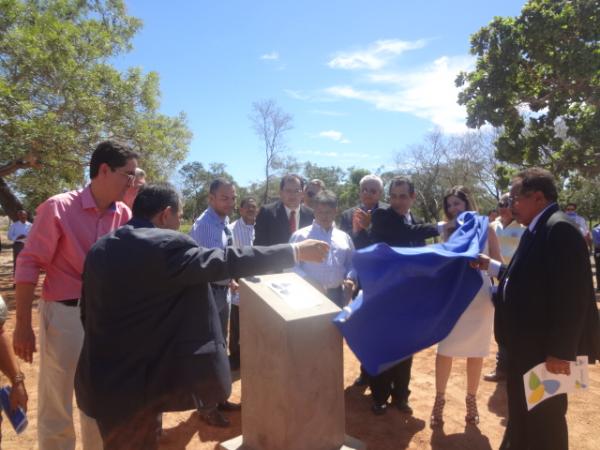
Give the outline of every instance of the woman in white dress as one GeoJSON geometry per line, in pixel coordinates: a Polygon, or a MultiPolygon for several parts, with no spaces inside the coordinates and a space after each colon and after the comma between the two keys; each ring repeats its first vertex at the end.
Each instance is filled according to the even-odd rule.
{"type": "MultiPolygon", "coordinates": [[[[436,397],[432,412],[430,425],[434,427],[443,425],[443,411],[445,404],[445,393],[452,366],[453,357],[467,357],[467,367],[466,424],[479,424],[476,396],[482,370],[483,358],[488,355],[492,333],[494,309],[491,297],[491,283],[487,274],[481,273],[483,284],[480,290],[461,316],[448,336],[439,343],[436,358],[436,397]]],[[[462,212],[476,210],[476,206],[471,198],[467,189],[461,186],[456,186],[449,190],[443,200],[444,211],[448,221],[444,226],[444,240],[448,238],[456,228],[456,219],[462,212]]],[[[485,253],[494,259],[501,260],[500,247],[494,230],[490,227],[488,231],[488,236],[485,253]]]]}

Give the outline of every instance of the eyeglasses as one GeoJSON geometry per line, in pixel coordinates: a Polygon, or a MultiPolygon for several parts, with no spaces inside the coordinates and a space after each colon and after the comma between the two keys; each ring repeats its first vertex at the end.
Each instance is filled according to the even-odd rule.
{"type": "Polygon", "coordinates": [[[312,198],[316,196],[318,194],[315,192],[311,191],[307,191],[306,194],[309,198],[312,198]]]}
{"type": "Polygon", "coordinates": [[[528,193],[519,194],[512,196],[511,196],[507,199],[507,203],[508,207],[512,207],[515,203],[520,201],[523,199],[530,197],[530,196],[532,192],[528,192],[528,193]]]}
{"type": "Polygon", "coordinates": [[[120,175],[127,177],[128,180],[127,181],[128,185],[132,185],[134,182],[136,177],[135,174],[124,172],[122,172],[116,169],[112,169],[112,171],[119,174],[120,175]]]}
{"type": "Polygon", "coordinates": [[[372,188],[368,188],[364,187],[366,188],[362,188],[360,192],[364,194],[376,195],[379,193],[379,189],[372,188]]]}

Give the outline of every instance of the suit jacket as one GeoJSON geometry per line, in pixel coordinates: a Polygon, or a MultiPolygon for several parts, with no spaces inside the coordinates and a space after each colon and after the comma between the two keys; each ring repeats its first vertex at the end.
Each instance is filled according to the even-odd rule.
{"type": "Polygon", "coordinates": [[[199,247],[189,236],[170,230],[154,228],[150,222],[134,218],[126,225],[100,239],[88,253],[84,266],[81,308],[85,337],[75,377],[75,388],[78,405],[89,416],[119,423],[144,408],[157,408],[162,411],[193,409],[191,393],[207,404],[223,401],[230,396],[231,381],[225,342],[209,282],[222,279],[243,277],[295,265],[291,245],[281,245],[268,248],[220,249],[206,249],[199,247]]]}
{"type": "MultiPolygon", "coordinates": [[[[255,245],[261,245],[265,246],[289,242],[291,235],[289,228],[289,223],[284,204],[280,201],[262,206],[256,218],[255,229],[255,245]]],[[[299,212],[299,229],[312,224],[314,217],[312,209],[301,204],[299,212]]]]}
{"type": "Polygon", "coordinates": [[[392,207],[385,209],[379,209],[375,210],[372,216],[372,226],[370,232],[370,240],[374,243],[383,242],[393,247],[417,247],[426,245],[425,239],[440,235],[436,225],[426,224],[411,213],[412,224],[405,223],[404,218],[398,214],[392,207]]]}
{"type": "Polygon", "coordinates": [[[495,332],[497,341],[506,347],[509,358],[509,369],[523,373],[545,360],[548,355],[565,360],[575,360],[577,355],[588,355],[591,363],[600,357],[600,329],[598,323],[598,313],[593,288],[589,255],[585,242],[580,232],[559,209],[557,205],[552,205],[541,216],[530,238],[525,234],[509,266],[502,271],[498,290],[495,296],[495,332]]]}
{"type": "MultiPolygon", "coordinates": [[[[362,206],[358,206],[347,209],[343,212],[340,218],[340,229],[341,229],[351,236],[356,249],[364,248],[372,244],[369,235],[369,230],[361,230],[357,233],[353,233],[352,220],[354,211],[362,206]]],[[[383,202],[379,202],[373,209],[372,213],[378,209],[385,209],[390,208],[388,204],[383,202]]]]}

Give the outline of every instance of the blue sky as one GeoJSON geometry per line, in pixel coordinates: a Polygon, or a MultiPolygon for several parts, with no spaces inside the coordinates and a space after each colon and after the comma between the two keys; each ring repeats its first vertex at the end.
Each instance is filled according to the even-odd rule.
{"type": "Polygon", "coordinates": [[[187,161],[224,162],[230,172],[242,186],[262,177],[264,161],[260,142],[252,130],[248,117],[253,101],[271,98],[284,110],[292,115],[294,127],[287,137],[288,153],[301,161],[310,160],[320,165],[374,169],[394,166],[394,154],[420,142],[425,134],[437,126],[449,133],[464,132],[464,109],[456,104],[456,89],[452,83],[458,71],[472,68],[474,60],[469,54],[469,36],[497,16],[517,16],[524,4],[523,0],[387,1],[327,1],[170,0],[127,0],[128,12],[144,21],[144,27],[134,39],[134,50],[116,60],[117,67],[140,66],[145,71],[158,71],[161,83],[161,112],[172,115],[184,110],[194,135],[187,161]]]}

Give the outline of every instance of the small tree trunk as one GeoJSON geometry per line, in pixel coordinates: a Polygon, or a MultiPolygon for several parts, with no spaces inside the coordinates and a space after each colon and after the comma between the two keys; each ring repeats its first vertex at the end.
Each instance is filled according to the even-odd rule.
{"type": "Polygon", "coordinates": [[[16,197],[4,179],[0,177],[0,205],[3,209],[5,213],[9,216],[12,221],[17,221],[17,211],[24,209],[22,202],[16,197]]]}

